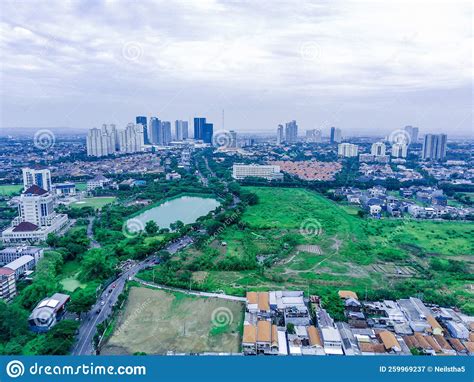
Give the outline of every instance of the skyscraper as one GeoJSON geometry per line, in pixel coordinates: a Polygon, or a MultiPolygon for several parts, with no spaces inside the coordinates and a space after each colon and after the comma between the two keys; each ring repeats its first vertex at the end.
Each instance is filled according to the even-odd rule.
{"type": "Polygon", "coordinates": [[[212,123],[208,123],[206,122],[206,118],[196,117],[198,118],[194,118],[194,139],[199,140],[203,140],[204,143],[208,143],[210,144],[212,143],[213,131],[213,125],[212,123]]]}
{"type": "Polygon", "coordinates": [[[141,124],[144,128],[144,136],[145,144],[147,144],[151,143],[148,134],[147,117],[145,116],[137,116],[136,119],[136,124],[141,124]]]}
{"type": "Polygon", "coordinates": [[[406,131],[410,138],[410,143],[415,144],[416,144],[418,140],[419,128],[417,127],[409,126],[405,126],[404,130],[406,131]]]}
{"type": "Polygon", "coordinates": [[[150,122],[149,137],[149,143],[154,144],[158,144],[159,137],[161,128],[161,121],[156,117],[150,117],[150,122]]]}
{"type": "Polygon", "coordinates": [[[121,153],[133,153],[143,151],[144,147],[144,129],[141,124],[137,124],[129,123],[124,130],[119,131],[119,147],[121,153]]]}
{"type": "Polygon", "coordinates": [[[446,157],[447,143],[447,134],[432,135],[434,134],[427,134],[424,138],[422,153],[422,160],[442,160],[446,157]]]}
{"type": "Polygon", "coordinates": [[[176,120],[175,123],[175,136],[177,141],[181,141],[187,139],[188,137],[188,122],[186,121],[180,120],[176,120]]]}
{"type": "Polygon", "coordinates": [[[342,139],[342,134],[341,129],[333,127],[331,127],[330,132],[330,143],[332,144],[336,143],[340,143],[342,139]]]}
{"type": "Polygon", "coordinates": [[[229,148],[237,148],[237,132],[230,130],[229,133],[230,137],[229,148]]]}
{"type": "Polygon", "coordinates": [[[286,122],[285,129],[285,138],[286,142],[290,143],[294,143],[297,142],[298,131],[298,127],[295,120],[294,120],[287,123],[286,122]]]}
{"type": "Polygon", "coordinates": [[[161,124],[161,135],[159,139],[159,144],[164,146],[169,145],[169,144],[172,140],[171,126],[171,122],[167,121],[163,121],[161,124]]]}
{"type": "Polygon", "coordinates": [[[382,156],[386,154],[386,145],[382,142],[375,142],[377,143],[373,143],[371,147],[371,155],[378,156],[382,156]]]}
{"type": "Polygon", "coordinates": [[[107,125],[105,124],[100,128],[102,129],[94,128],[89,130],[86,140],[87,151],[87,155],[90,156],[100,157],[110,155],[116,152],[117,148],[117,134],[116,129],[114,124],[107,125]]]}
{"type": "Polygon", "coordinates": [[[284,139],[284,129],[283,125],[279,124],[277,130],[277,145],[281,145],[283,143],[284,139]]]}

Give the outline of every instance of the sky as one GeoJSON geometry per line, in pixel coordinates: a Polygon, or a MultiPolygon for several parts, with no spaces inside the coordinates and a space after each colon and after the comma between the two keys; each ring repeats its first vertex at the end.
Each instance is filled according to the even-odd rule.
{"type": "Polygon", "coordinates": [[[470,1],[423,1],[415,0],[387,1],[211,1],[49,1],[42,2],[1,0],[0,5],[0,127],[61,127],[89,129],[109,122],[123,127],[138,115],[157,116],[163,120],[189,119],[202,115],[215,124],[215,129],[235,130],[239,132],[274,132],[278,124],[295,119],[303,136],[305,130],[317,128],[327,134],[331,126],[341,127],[344,136],[366,134],[383,134],[407,125],[419,126],[421,134],[443,132],[453,135],[473,135],[473,45],[472,6],[470,1]]]}

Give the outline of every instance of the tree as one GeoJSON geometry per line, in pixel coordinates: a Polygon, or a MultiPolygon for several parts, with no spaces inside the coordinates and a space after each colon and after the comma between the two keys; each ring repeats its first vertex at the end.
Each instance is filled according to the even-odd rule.
{"type": "Polygon", "coordinates": [[[113,275],[116,263],[116,259],[111,256],[107,256],[107,250],[103,249],[91,249],[85,254],[81,264],[81,273],[80,275],[83,280],[88,281],[98,279],[107,279],[113,275]]]}
{"type": "Polygon", "coordinates": [[[96,292],[95,288],[89,287],[85,289],[79,289],[74,292],[71,296],[71,301],[68,305],[68,310],[75,313],[80,314],[89,310],[96,300],[96,292]]]}
{"type": "Polygon", "coordinates": [[[155,221],[151,220],[150,220],[146,222],[145,229],[146,233],[150,236],[153,236],[157,234],[159,229],[159,228],[155,221]]]}

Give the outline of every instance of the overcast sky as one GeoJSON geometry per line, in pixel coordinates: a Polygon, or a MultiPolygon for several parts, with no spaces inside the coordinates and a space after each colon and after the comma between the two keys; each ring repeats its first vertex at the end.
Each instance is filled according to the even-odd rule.
{"type": "Polygon", "coordinates": [[[163,1],[47,1],[43,2],[2,0],[0,4],[1,30],[1,127],[56,127],[89,128],[115,122],[120,127],[133,120],[136,115],[157,116],[164,120],[189,119],[196,115],[208,117],[218,131],[222,126],[222,109],[225,109],[225,128],[242,132],[275,130],[278,123],[296,119],[303,135],[305,129],[320,128],[326,133],[330,126],[340,126],[344,135],[387,132],[408,125],[420,126],[420,133],[444,131],[450,134],[473,134],[472,105],[472,7],[470,1],[287,1],[220,2],[203,0],[177,2],[163,1]]]}

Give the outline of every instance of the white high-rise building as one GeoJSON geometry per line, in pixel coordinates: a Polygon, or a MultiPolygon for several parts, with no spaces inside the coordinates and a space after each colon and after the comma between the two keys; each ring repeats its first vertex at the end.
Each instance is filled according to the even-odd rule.
{"type": "Polygon", "coordinates": [[[131,153],[140,152],[144,150],[144,128],[142,124],[137,124],[129,123],[124,130],[119,131],[119,147],[121,153],[131,153]]]}
{"type": "Polygon", "coordinates": [[[52,187],[51,177],[51,173],[49,169],[44,167],[38,166],[33,167],[35,168],[22,168],[23,180],[24,191],[33,185],[36,185],[43,189],[47,191],[51,191],[52,187]]]}
{"type": "Polygon", "coordinates": [[[358,154],[358,145],[356,145],[348,143],[342,143],[338,145],[338,155],[342,157],[356,157],[358,154]]]}
{"type": "Polygon", "coordinates": [[[427,160],[442,160],[446,157],[447,145],[447,134],[441,134],[435,135],[431,134],[427,134],[424,138],[422,153],[422,159],[427,160]]]}
{"type": "Polygon", "coordinates": [[[377,156],[381,156],[386,155],[386,145],[382,142],[375,142],[377,143],[373,143],[371,147],[371,155],[377,156]]]}
{"type": "Polygon", "coordinates": [[[188,139],[188,121],[179,120],[175,120],[175,136],[177,141],[181,141],[187,139],[188,139]]]}
{"type": "Polygon", "coordinates": [[[116,152],[118,148],[118,144],[116,126],[113,124],[108,125],[103,123],[101,129],[95,128],[89,130],[88,135],[86,140],[87,148],[87,155],[90,156],[100,157],[110,155],[116,152]]]}
{"type": "Polygon", "coordinates": [[[285,141],[288,143],[293,143],[297,142],[298,132],[298,125],[297,125],[295,120],[294,120],[287,123],[286,122],[285,129],[285,141]]]}
{"type": "Polygon", "coordinates": [[[317,143],[321,143],[322,141],[322,134],[321,130],[315,129],[311,129],[313,130],[307,130],[306,133],[306,141],[308,142],[317,143]]]}
{"type": "Polygon", "coordinates": [[[277,130],[277,145],[281,145],[284,141],[284,129],[283,125],[279,124],[277,130]]]}
{"type": "Polygon", "coordinates": [[[407,145],[403,143],[395,143],[392,145],[391,152],[391,156],[397,158],[406,158],[407,156],[407,145]]]}

